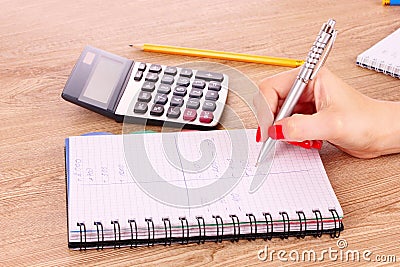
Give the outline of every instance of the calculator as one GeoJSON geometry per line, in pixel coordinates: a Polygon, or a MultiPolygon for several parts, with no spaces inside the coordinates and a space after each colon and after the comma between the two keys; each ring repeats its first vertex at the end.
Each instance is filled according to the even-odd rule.
{"type": "Polygon", "coordinates": [[[166,123],[174,125],[213,127],[217,125],[222,115],[227,98],[229,77],[223,73],[147,63],[130,60],[90,46],[86,46],[74,67],[62,92],[62,98],[83,107],[115,119],[116,121],[121,122],[126,118],[133,119],[128,121],[142,123],[153,122],[166,123]]]}

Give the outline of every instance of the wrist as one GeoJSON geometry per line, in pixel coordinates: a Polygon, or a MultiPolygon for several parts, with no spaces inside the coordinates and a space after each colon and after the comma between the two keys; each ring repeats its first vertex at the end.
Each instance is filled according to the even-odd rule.
{"type": "Polygon", "coordinates": [[[374,147],[379,155],[391,154],[400,152],[400,102],[382,101],[376,100],[377,108],[377,113],[379,122],[376,129],[377,133],[374,147]]]}

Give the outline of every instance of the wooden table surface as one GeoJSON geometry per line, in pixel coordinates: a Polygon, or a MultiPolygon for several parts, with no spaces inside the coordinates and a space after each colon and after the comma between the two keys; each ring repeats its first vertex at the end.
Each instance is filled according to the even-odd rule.
{"type": "MultiPolygon", "coordinates": [[[[0,265],[37,265],[58,266],[82,264],[89,265],[231,265],[282,264],[277,258],[272,262],[260,262],[256,253],[267,245],[269,249],[291,251],[313,249],[318,252],[330,248],[337,249],[336,240],[326,235],[321,238],[308,237],[303,239],[241,241],[237,243],[230,242],[183,245],[145,247],[136,249],[112,249],[101,251],[70,251],[67,246],[66,203],[66,189],[64,173],[64,138],[93,131],[122,132],[122,124],[64,101],[60,95],[72,68],[84,46],[88,44],[125,57],[147,62],[173,65],[202,60],[195,58],[142,52],[129,48],[128,44],[146,42],[303,59],[321,26],[330,17],[336,18],[339,34],[327,66],[348,83],[371,97],[387,100],[400,101],[400,80],[355,66],[355,60],[357,55],[400,27],[400,7],[382,7],[380,1],[353,0],[259,1],[180,1],[98,1],[90,0],[60,1],[54,0],[32,1],[0,1],[0,250],[0,265]]],[[[355,262],[354,265],[364,264],[377,265],[376,256],[395,256],[400,263],[400,154],[365,160],[354,158],[325,143],[321,155],[330,180],[344,211],[344,231],[340,237],[348,242],[348,250],[372,251],[371,262],[355,262]]],[[[208,60],[236,68],[256,83],[265,77],[289,69],[284,67],[216,60],[208,60]]],[[[227,103],[244,119],[247,128],[257,128],[257,122],[249,107],[232,95],[227,103]]],[[[235,127],[231,117],[228,113],[222,120],[229,127],[235,127]]],[[[310,265],[343,263],[326,259],[324,262],[306,263],[310,265]]],[[[246,94],[246,87],[241,93],[246,94]]]]}

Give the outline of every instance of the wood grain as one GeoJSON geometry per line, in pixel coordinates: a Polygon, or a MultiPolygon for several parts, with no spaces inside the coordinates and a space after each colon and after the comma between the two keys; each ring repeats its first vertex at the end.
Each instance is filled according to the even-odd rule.
{"type": "MultiPolygon", "coordinates": [[[[400,9],[396,7],[382,7],[380,1],[346,0],[266,1],[180,1],[106,1],[82,0],[70,1],[48,0],[41,1],[5,0],[0,2],[0,195],[0,264],[4,266],[19,265],[68,266],[77,264],[103,266],[116,265],[213,266],[270,264],[281,265],[280,261],[260,262],[256,253],[266,245],[271,249],[300,250],[337,248],[335,240],[329,237],[264,241],[243,241],[233,244],[228,242],[199,245],[141,248],[78,252],[67,249],[66,202],[64,170],[64,138],[93,131],[123,132],[121,124],[62,100],[60,94],[72,68],[83,47],[87,44],[139,61],[173,65],[200,61],[204,59],[139,52],[128,47],[129,43],[155,43],[303,59],[321,24],[331,17],[337,20],[338,38],[327,64],[330,69],[361,92],[378,99],[400,101],[400,80],[357,67],[354,62],[357,55],[400,27],[400,9]]],[[[320,153],[334,189],[344,210],[345,229],[341,237],[346,239],[351,250],[371,250],[374,255],[395,255],[400,262],[399,224],[400,210],[400,155],[393,155],[367,160],[353,158],[326,143],[320,153]]],[[[281,72],[288,68],[217,60],[208,60],[234,67],[246,75],[255,83],[267,76],[281,72]]],[[[232,94],[229,98],[229,106],[243,119],[245,127],[256,128],[257,122],[247,102],[232,94]]],[[[223,123],[226,128],[239,127],[228,112],[224,116],[223,123]]],[[[323,262],[311,262],[306,265],[332,265],[338,263],[327,260],[323,262]]],[[[249,89],[242,88],[238,95],[250,95],[249,89]]],[[[374,267],[378,262],[360,262],[374,267]]],[[[288,261],[288,265],[303,264],[288,261]]]]}

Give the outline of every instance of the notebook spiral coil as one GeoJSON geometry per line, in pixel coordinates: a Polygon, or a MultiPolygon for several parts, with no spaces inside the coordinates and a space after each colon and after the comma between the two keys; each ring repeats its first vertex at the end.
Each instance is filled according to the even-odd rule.
{"type": "Polygon", "coordinates": [[[297,218],[290,218],[288,213],[284,211],[279,212],[279,220],[274,220],[271,214],[267,212],[262,213],[263,219],[258,218],[252,213],[246,213],[246,221],[240,221],[238,216],[233,214],[226,218],[225,223],[221,216],[215,214],[210,220],[211,224],[206,224],[205,219],[199,215],[195,217],[197,225],[189,225],[189,220],[185,217],[179,217],[179,224],[172,225],[170,218],[162,218],[162,229],[159,229],[163,236],[156,235],[156,229],[155,224],[152,218],[146,218],[144,223],[141,228],[138,222],[133,219],[128,220],[129,226],[127,236],[130,238],[123,238],[121,223],[117,220],[112,220],[108,226],[99,221],[93,222],[97,242],[88,242],[88,225],[83,222],[76,223],[79,229],[79,242],[71,243],[69,247],[85,250],[90,247],[101,251],[104,247],[120,248],[122,246],[128,246],[132,248],[145,245],[150,246],[157,244],[162,244],[169,247],[172,243],[188,244],[192,242],[199,244],[205,243],[205,241],[212,241],[219,243],[226,239],[232,242],[237,242],[241,239],[255,240],[257,238],[262,238],[265,240],[270,240],[274,237],[279,237],[282,239],[287,239],[291,236],[298,238],[304,238],[308,236],[321,237],[323,233],[328,233],[333,238],[338,238],[344,227],[336,210],[334,209],[329,209],[332,219],[334,227],[329,229],[324,229],[324,219],[319,209],[311,210],[315,218],[307,218],[303,211],[296,211],[297,218]],[[105,233],[107,226],[112,233],[112,240],[105,240],[105,233]],[[283,230],[277,232],[274,228],[279,222],[282,226],[283,230]],[[291,225],[295,222],[298,226],[298,230],[291,229],[291,225]],[[309,228],[310,221],[315,221],[314,229],[309,228]],[[225,231],[226,227],[231,227],[232,233],[225,231]],[[247,226],[247,233],[243,231],[247,226]],[[208,233],[215,233],[211,235],[208,233]]]}
{"type": "Polygon", "coordinates": [[[386,63],[386,61],[384,60],[380,60],[376,58],[371,58],[368,56],[362,57],[364,56],[358,56],[357,59],[356,64],[361,67],[380,72],[384,74],[389,75],[395,78],[400,78],[400,65],[394,65],[390,63],[386,63]]]}

